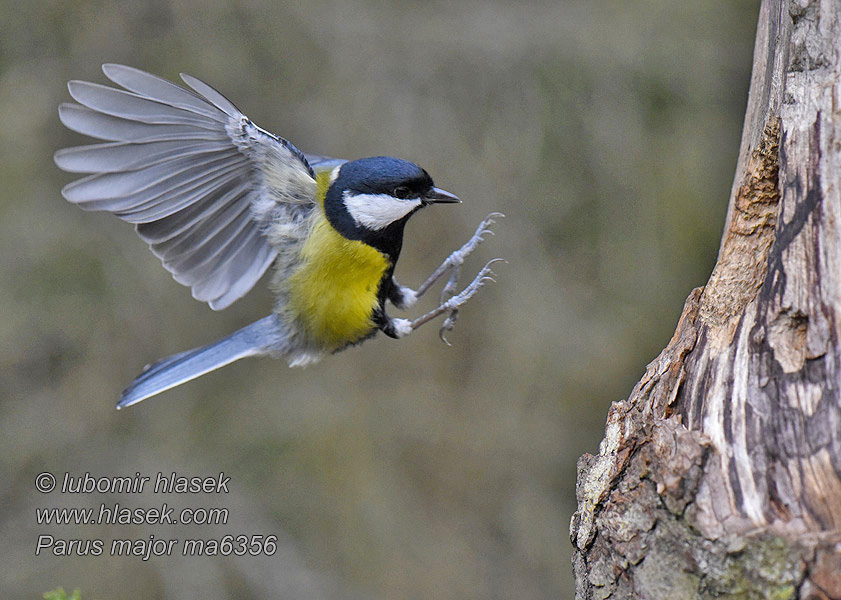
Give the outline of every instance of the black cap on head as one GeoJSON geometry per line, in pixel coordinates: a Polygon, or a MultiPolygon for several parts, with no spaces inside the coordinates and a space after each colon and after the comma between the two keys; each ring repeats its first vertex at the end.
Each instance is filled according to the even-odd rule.
{"type": "Polygon", "coordinates": [[[426,171],[414,163],[397,158],[380,156],[360,159],[346,163],[342,165],[337,182],[341,182],[341,187],[358,193],[375,194],[386,194],[393,195],[398,188],[406,188],[410,193],[409,197],[417,198],[422,196],[434,186],[433,181],[426,171]]]}

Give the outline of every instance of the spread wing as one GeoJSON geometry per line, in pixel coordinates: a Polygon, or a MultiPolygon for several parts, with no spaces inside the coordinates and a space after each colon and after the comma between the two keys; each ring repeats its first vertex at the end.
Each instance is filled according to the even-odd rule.
{"type": "Polygon", "coordinates": [[[180,75],[192,91],[131,67],[109,64],[102,66],[106,76],[125,90],[75,80],[67,84],[71,95],[79,104],[67,103],[59,107],[60,120],[70,129],[108,142],[59,150],[54,162],[65,171],[92,174],[68,184],[61,192],[66,199],[86,210],[108,211],[136,226],[136,230],[178,282],[191,287],[193,296],[219,311],[247,293],[278,255],[265,236],[268,225],[277,218],[299,223],[311,211],[316,191],[315,173],[304,155],[290,143],[256,126],[222,95],[200,80],[184,74],[180,75]]]}

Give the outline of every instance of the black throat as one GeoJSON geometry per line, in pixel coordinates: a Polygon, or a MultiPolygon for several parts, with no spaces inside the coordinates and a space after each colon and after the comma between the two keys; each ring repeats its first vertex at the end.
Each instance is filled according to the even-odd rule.
{"type": "Polygon", "coordinates": [[[344,237],[350,240],[361,241],[387,255],[392,266],[396,263],[401,251],[405,225],[412,213],[380,230],[373,230],[358,226],[345,207],[340,186],[331,185],[326,194],[324,204],[325,215],[332,226],[344,237]]]}

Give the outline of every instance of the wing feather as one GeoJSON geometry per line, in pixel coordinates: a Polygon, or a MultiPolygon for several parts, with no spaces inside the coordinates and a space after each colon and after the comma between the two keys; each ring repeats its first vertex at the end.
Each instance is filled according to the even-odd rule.
{"type": "Polygon", "coordinates": [[[200,254],[194,253],[177,257],[172,261],[165,261],[165,266],[172,269],[185,277],[202,280],[194,291],[199,292],[207,287],[214,278],[209,276],[218,265],[225,264],[233,258],[239,250],[254,236],[260,233],[245,226],[244,220],[237,219],[223,228],[216,238],[203,244],[204,252],[200,254]]]}
{"type": "MultiPolygon", "coordinates": [[[[252,286],[249,282],[256,277],[258,279],[276,258],[276,253],[270,247],[259,243],[255,243],[256,250],[255,258],[246,264],[239,264],[233,265],[226,272],[219,274],[230,277],[232,273],[236,279],[232,281],[226,281],[221,288],[228,290],[216,298],[208,301],[211,307],[216,310],[224,309],[237,299],[249,291],[252,286]]],[[[245,253],[241,253],[237,261],[244,262],[245,253]]]]}
{"type": "Polygon", "coordinates": [[[173,214],[170,218],[138,223],[137,232],[142,239],[151,245],[165,242],[175,239],[188,238],[193,236],[195,231],[207,221],[214,220],[217,212],[228,208],[231,203],[236,203],[244,190],[242,183],[228,182],[209,192],[215,195],[211,206],[207,208],[200,204],[193,204],[173,214]]]}
{"type": "Polygon", "coordinates": [[[229,192],[242,186],[235,170],[227,173],[218,174],[207,180],[164,196],[163,200],[157,198],[121,213],[114,213],[121,218],[136,224],[137,232],[144,241],[151,244],[163,240],[154,238],[154,232],[160,230],[166,232],[175,231],[167,239],[191,229],[207,218],[211,218],[215,212],[225,207],[229,192]],[[146,231],[153,232],[147,236],[146,231]]]}
{"type": "Polygon", "coordinates": [[[159,77],[131,67],[115,64],[105,64],[102,68],[105,74],[110,80],[128,90],[144,97],[208,117],[225,124],[230,115],[214,106],[210,105],[203,97],[159,77]]]}
{"type": "Polygon", "coordinates": [[[214,142],[199,140],[180,140],[174,140],[140,143],[112,142],[59,150],[55,154],[55,162],[63,170],[76,173],[112,173],[143,168],[165,161],[183,157],[215,153],[226,150],[230,147],[230,143],[222,140],[214,142]]]}
{"type": "Polygon", "coordinates": [[[127,221],[137,223],[154,221],[161,219],[197,202],[204,206],[205,193],[209,193],[219,187],[237,179],[239,166],[235,164],[219,170],[207,179],[189,180],[174,186],[172,181],[165,181],[132,195],[121,198],[100,200],[81,205],[81,208],[89,210],[106,210],[127,221]]]}
{"type": "Polygon", "coordinates": [[[188,125],[208,129],[213,129],[219,125],[220,121],[146,98],[137,94],[94,83],[74,80],[68,83],[68,87],[71,97],[84,106],[105,114],[129,120],[152,124],[165,124],[188,125]]]}
{"type": "Polygon", "coordinates": [[[90,174],[64,186],[63,197],[86,210],[104,210],[136,225],[136,230],[177,281],[192,288],[193,296],[218,310],[226,307],[250,290],[277,256],[266,235],[270,223],[285,219],[298,221],[314,207],[315,174],[304,154],[287,141],[256,126],[219,92],[192,76],[181,74],[190,90],[148,73],[124,65],[103,64],[104,74],[122,89],[74,80],[67,85],[71,95],[79,104],[66,103],[59,106],[60,120],[70,129],[106,142],[61,150],[55,154],[56,164],[65,171],[90,174]]]}
{"type": "Polygon", "coordinates": [[[174,140],[218,140],[229,141],[230,138],[224,129],[204,129],[188,125],[152,124],[124,119],[101,113],[81,105],[70,103],[62,103],[59,107],[59,118],[65,126],[74,131],[98,139],[131,142],[148,142],[174,140]]]}
{"type": "Polygon", "coordinates": [[[170,185],[174,187],[211,174],[222,168],[244,162],[236,149],[230,149],[215,154],[209,159],[199,161],[192,157],[180,158],[134,171],[96,173],[71,183],[63,188],[62,193],[66,200],[77,204],[106,199],[122,198],[136,194],[157,185],[170,185]]]}
{"type": "MultiPolygon", "coordinates": [[[[152,245],[152,251],[166,263],[173,265],[180,259],[193,260],[193,265],[205,262],[213,257],[218,252],[219,248],[226,246],[237,232],[248,225],[249,218],[247,205],[236,196],[225,209],[204,220],[198,227],[178,237],[152,245]],[[197,248],[202,248],[202,252],[196,252],[197,248]]],[[[183,263],[178,270],[186,270],[190,268],[189,263],[183,263]]]]}
{"type": "Polygon", "coordinates": [[[261,259],[259,255],[261,244],[256,232],[245,232],[237,242],[251,251],[247,255],[251,258],[246,262],[243,258],[245,254],[233,254],[227,253],[222,257],[229,269],[215,271],[212,277],[204,277],[202,283],[193,287],[193,294],[197,299],[211,303],[211,307],[217,306],[223,308],[228,305],[223,303],[221,299],[229,294],[233,287],[242,280],[244,275],[248,274],[253,276],[252,265],[259,264],[261,259]],[[253,260],[256,254],[259,260],[253,260]]]}
{"type": "Polygon", "coordinates": [[[241,116],[239,110],[226,97],[210,86],[198,79],[182,72],[180,76],[183,81],[214,106],[224,112],[230,117],[235,119],[241,116]]]}

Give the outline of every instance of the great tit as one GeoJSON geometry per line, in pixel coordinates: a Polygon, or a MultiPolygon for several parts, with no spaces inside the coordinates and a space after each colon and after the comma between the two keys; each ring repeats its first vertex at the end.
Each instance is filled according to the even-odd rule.
{"type": "Polygon", "coordinates": [[[193,297],[220,311],[248,292],[271,265],[275,268],[270,285],[276,297],[273,313],[212,344],[169,357],[148,366],[123,393],[117,408],[128,406],[244,357],[260,355],[284,356],[291,366],[302,366],[371,337],[379,330],[397,339],[439,315],[449,313],[441,332],[451,329],[459,307],[492,277],[489,262],[462,292],[454,295],[460,265],[489,232],[496,212],[483,221],[472,238],[451,256],[416,290],[398,284],[393,277],[408,217],[429,204],[461,202],[456,196],[436,187],[426,170],[408,161],[384,156],[348,161],[303,153],[288,141],[255,125],[221,94],[193,76],[180,75],[191,90],[128,66],[105,64],[103,73],[123,90],[83,81],[69,81],[69,93],[79,104],[65,103],[58,108],[61,121],[69,129],[108,142],[59,150],[53,159],[65,171],[91,174],[64,187],[61,195],[84,210],[107,211],[132,224],[177,282],[191,287],[193,297]],[[444,274],[451,274],[438,308],[413,321],[388,316],[385,309],[386,300],[399,308],[408,308],[444,274]]]}

